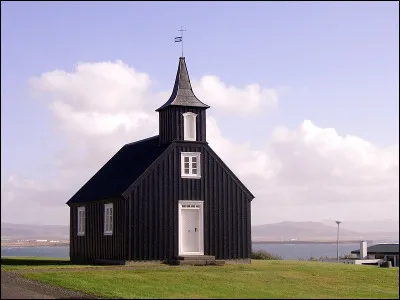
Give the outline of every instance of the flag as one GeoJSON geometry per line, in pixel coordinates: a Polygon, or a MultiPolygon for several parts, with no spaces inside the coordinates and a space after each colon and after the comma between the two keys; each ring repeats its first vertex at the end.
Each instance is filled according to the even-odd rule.
{"type": "Polygon", "coordinates": [[[175,37],[175,42],[182,42],[182,37],[175,37]]]}

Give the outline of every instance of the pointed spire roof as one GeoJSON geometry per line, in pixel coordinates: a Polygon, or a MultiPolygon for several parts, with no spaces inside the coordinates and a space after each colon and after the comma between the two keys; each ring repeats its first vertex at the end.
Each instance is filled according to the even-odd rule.
{"type": "Polygon", "coordinates": [[[172,105],[179,106],[200,107],[205,108],[209,108],[209,106],[200,101],[195,95],[192,89],[185,61],[185,57],[179,57],[179,64],[176,76],[174,87],[171,95],[169,99],[166,103],[155,111],[160,111],[160,110],[172,105]]]}

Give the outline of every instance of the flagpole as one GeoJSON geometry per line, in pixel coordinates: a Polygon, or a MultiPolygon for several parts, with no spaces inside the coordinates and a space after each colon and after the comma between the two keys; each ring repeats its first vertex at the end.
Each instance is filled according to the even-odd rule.
{"type": "Polygon", "coordinates": [[[182,58],[183,56],[183,32],[187,30],[183,29],[183,27],[182,25],[180,30],[177,30],[181,32],[181,40],[182,46],[181,44],[182,58]]]}

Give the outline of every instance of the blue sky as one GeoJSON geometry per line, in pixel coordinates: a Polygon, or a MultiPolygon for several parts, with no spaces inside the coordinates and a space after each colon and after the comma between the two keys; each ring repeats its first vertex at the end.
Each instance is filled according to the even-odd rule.
{"type": "MultiPolygon", "coordinates": [[[[181,45],[172,42],[182,24],[186,28],[184,49],[191,78],[199,78],[205,75],[216,75],[228,85],[241,86],[255,82],[263,87],[276,89],[279,93],[279,103],[277,109],[248,118],[210,109],[210,115],[217,117],[220,130],[234,142],[248,142],[259,148],[266,142],[261,136],[267,136],[275,126],[297,127],[307,118],[322,128],[334,128],[339,135],[355,135],[381,147],[398,145],[399,127],[399,8],[397,2],[120,2],[1,2],[1,92],[2,180],[14,174],[42,180],[55,172],[48,160],[63,147],[63,141],[56,136],[45,101],[36,98],[28,83],[30,78],[55,70],[73,71],[76,64],[82,62],[122,61],[136,70],[150,75],[153,81],[152,90],[157,91],[172,90],[181,45]]],[[[160,99],[160,105],[167,99],[160,99]]]]}

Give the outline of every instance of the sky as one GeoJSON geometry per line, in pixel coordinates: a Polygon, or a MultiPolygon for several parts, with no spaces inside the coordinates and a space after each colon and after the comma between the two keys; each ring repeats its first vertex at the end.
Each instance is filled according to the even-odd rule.
{"type": "Polygon", "coordinates": [[[125,144],[158,134],[157,108],[167,101],[172,90],[182,45],[173,41],[184,26],[184,53],[194,92],[201,101],[211,106],[207,111],[207,137],[209,144],[256,197],[252,203],[252,225],[287,221],[378,221],[399,220],[399,2],[72,2],[15,2],[1,1],[1,222],[28,224],[69,224],[69,209],[65,202],[125,144]]]}

